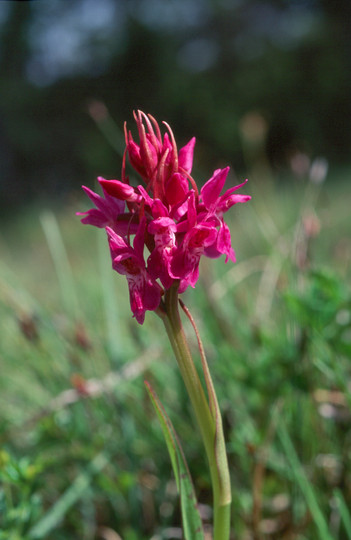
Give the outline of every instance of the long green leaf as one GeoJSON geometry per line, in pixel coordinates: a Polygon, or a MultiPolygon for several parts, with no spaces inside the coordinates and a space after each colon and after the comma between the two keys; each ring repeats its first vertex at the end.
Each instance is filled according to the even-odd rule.
{"type": "Polygon", "coordinates": [[[190,312],[183,302],[179,300],[181,306],[193,327],[198,343],[201,360],[208,396],[210,409],[215,426],[215,447],[216,463],[218,471],[218,475],[221,485],[221,507],[226,507],[230,514],[231,492],[230,478],[228,468],[228,463],[225,444],[221,414],[215,390],[208,365],[202,341],[195,322],[190,312]]]}
{"type": "Polygon", "coordinates": [[[172,465],[180,497],[182,514],[183,530],[185,540],[204,540],[204,534],[201,519],[198,511],[196,497],[189,470],[178,438],[172,424],[159,399],[155,392],[149,383],[145,381],[145,384],[155,410],[161,425],[166,442],[172,465]]]}

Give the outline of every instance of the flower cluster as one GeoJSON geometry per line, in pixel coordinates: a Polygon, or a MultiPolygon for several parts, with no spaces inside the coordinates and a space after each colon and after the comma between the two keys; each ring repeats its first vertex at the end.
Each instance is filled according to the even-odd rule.
{"type": "Polygon", "coordinates": [[[235,263],[235,255],[231,245],[230,231],[223,219],[224,213],[236,203],[249,201],[250,196],[235,193],[244,183],[231,188],[221,195],[230,167],[215,170],[212,177],[206,182],[200,191],[191,175],[195,137],[178,151],[172,131],[166,123],[167,132],[162,137],[159,125],[153,117],[138,111],[135,117],[139,135],[139,145],[135,142],[130,131],[125,127],[126,149],[122,166],[121,180],[107,180],[99,176],[98,180],[103,192],[103,197],[84,186],[82,187],[96,207],[78,215],[84,215],[82,222],[106,229],[109,243],[113,267],[117,272],[126,276],[129,286],[131,309],[138,322],[143,323],[146,310],[155,310],[159,307],[163,293],[178,281],[180,294],[190,285],[194,287],[198,279],[200,257],[204,255],[214,258],[224,255],[235,263]],[[144,185],[131,186],[125,171],[126,154],[132,166],[143,179],[144,185]],[[145,246],[150,254],[145,258],[144,251],[145,246]]]}

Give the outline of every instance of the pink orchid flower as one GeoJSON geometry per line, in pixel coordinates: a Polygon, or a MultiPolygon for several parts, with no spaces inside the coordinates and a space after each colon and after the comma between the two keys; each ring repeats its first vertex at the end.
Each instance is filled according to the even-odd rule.
{"type": "Polygon", "coordinates": [[[116,199],[115,197],[111,196],[103,189],[104,197],[101,196],[94,192],[86,186],[82,186],[84,191],[95,205],[97,207],[84,212],[78,212],[75,214],[85,216],[81,221],[84,224],[89,224],[101,228],[108,226],[113,227],[117,225],[117,217],[124,212],[125,203],[121,200],[116,199]]]}
{"type": "Polygon", "coordinates": [[[143,256],[144,238],[146,223],[144,219],[139,226],[138,231],[135,236],[132,248],[121,236],[114,232],[111,228],[107,227],[106,230],[108,237],[113,269],[119,273],[126,276],[128,283],[131,309],[137,321],[143,325],[146,310],[155,310],[159,306],[162,290],[160,286],[149,274],[146,269],[143,256]]]}
{"type": "Polygon", "coordinates": [[[99,228],[104,228],[109,227],[119,234],[123,235],[135,233],[137,229],[134,218],[129,215],[131,214],[124,213],[125,203],[123,199],[119,199],[110,194],[105,189],[101,180],[104,179],[98,178],[99,182],[102,187],[104,198],[87,187],[82,185],[82,188],[95,205],[97,207],[84,212],[77,212],[76,215],[85,216],[81,221],[83,224],[87,224],[95,226],[99,228]]]}
{"type": "Polygon", "coordinates": [[[129,288],[131,309],[138,322],[142,324],[147,310],[155,310],[159,307],[164,291],[169,289],[175,282],[179,282],[178,292],[182,293],[189,285],[194,287],[199,277],[199,263],[203,255],[213,258],[225,255],[225,261],[231,260],[235,263],[235,254],[231,244],[230,230],[224,219],[224,214],[235,204],[247,201],[252,197],[235,193],[246,183],[227,189],[221,196],[230,167],[216,170],[200,191],[191,175],[195,142],[194,137],[178,151],[172,129],[164,122],[167,132],[162,136],[160,127],[153,117],[138,110],[134,115],[138,131],[139,143],[135,142],[131,133],[125,126],[126,149],[122,163],[121,180],[98,178],[104,197],[83,186],[84,190],[96,207],[83,213],[82,223],[106,228],[114,270],[126,276],[129,288]],[[132,187],[125,172],[125,159],[127,155],[134,170],[142,177],[144,184],[132,187]],[[149,252],[146,262],[144,256],[144,245],[149,252]],[[129,238],[135,235],[132,246],[129,238]]]}
{"type": "Polygon", "coordinates": [[[234,204],[246,202],[252,198],[248,195],[237,194],[233,193],[247,183],[247,180],[241,184],[229,189],[222,195],[220,195],[225,183],[229,170],[229,166],[224,169],[219,169],[215,170],[213,175],[205,184],[201,190],[201,197],[204,208],[199,208],[201,214],[205,222],[209,221],[215,223],[220,227],[214,244],[206,248],[205,253],[208,257],[216,258],[223,254],[226,255],[225,263],[230,259],[235,263],[235,253],[231,246],[231,240],[229,227],[224,221],[223,214],[229,210],[234,204]]]}
{"type": "Polygon", "coordinates": [[[230,169],[228,166],[224,169],[219,169],[215,170],[213,175],[204,185],[201,190],[201,198],[208,212],[214,213],[221,218],[225,212],[235,204],[245,202],[251,199],[250,195],[234,194],[235,191],[239,189],[247,183],[247,179],[241,184],[229,189],[221,196],[220,195],[223,188],[230,169]]]}
{"type": "Polygon", "coordinates": [[[151,222],[148,227],[148,231],[153,235],[155,246],[148,259],[148,269],[150,273],[155,279],[159,278],[165,289],[169,289],[175,280],[171,275],[170,270],[170,266],[172,258],[176,245],[176,225],[172,219],[168,217],[159,217],[151,222]]]}
{"type": "Polygon", "coordinates": [[[217,229],[208,223],[201,223],[190,228],[185,235],[181,244],[172,258],[170,269],[170,273],[173,278],[181,280],[179,292],[184,292],[188,285],[195,286],[199,276],[199,264],[201,256],[204,254],[206,247],[212,245],[217,235],[217,229]]]}
{"type": "MultiPolygon", "coordinates": [[[[183,147],[178,152],[177,147],[173,133],[170,127],[165,123],[170,135],[167,132],[162,139],[160,128],[155,119],[139,111],[134,116],[138,129],[139,137],[140,141],[139,145],[135,142],[130,131],[125,128],[126,147],[129,156],[130,162],[133,167],[144,179],[148,187],[150,187],[155,197],[160,198],[163,202],[167,202],[165,191],[167,187],[167,183],[175,173],[179,173],[177,180],[184,187],[184,181],[179,178],[182,174],[187,185],[186,179],[190,174],[192,169],[195,138],[193,138],[183,147]]],[[[176,181],[174,181],[168,188],[169,203],[171,206],[175,193],[175,185],[176,181]]]]}

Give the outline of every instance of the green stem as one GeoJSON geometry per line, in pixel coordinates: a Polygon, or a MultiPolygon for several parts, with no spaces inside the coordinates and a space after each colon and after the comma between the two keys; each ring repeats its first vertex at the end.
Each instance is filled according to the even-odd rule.
{"type": "Polygon", "coordinates": [[[226,456],[222,425],[220,414],[214,414],[210,407],[198,374],[183,330],[178,307],[178,285],[170,288],[165,295],[165,311],[159,313],[163,321],[174,352],[188,393],[192,404],[203,441],[209,464],[213,491],[214,523],[213,540],[228,540],[230,533],[230,505],[231,499],[229,474],[226,456]]]}

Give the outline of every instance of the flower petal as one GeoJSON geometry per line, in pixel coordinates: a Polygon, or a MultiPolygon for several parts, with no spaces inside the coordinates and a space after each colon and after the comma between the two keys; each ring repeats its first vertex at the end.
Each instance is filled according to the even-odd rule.
{"type": "Polygon", "coordinates": [[[223,220],[220,229],[218,233],[217,242],[217,247],[219,252],[226,255],[226,259],[225,262],[228,262],[229,259],[236,263],[235,253],[231,246],[231,240],[230,231],[228,226],[223,220]]]}
{"type": "Polygon", "coordinates": [[[76,215],[87,216],[82,219],[81,218],[81,223],[95,226],[99,228],[105,228],[107,224],[108,226],[109,221],[104,213],[97,209],[91,209],[85,212],[77,212],[76,215]]]}
{"type": "Polygon", "coordinates": [[[169,179],[166,184],[165,189],[165,195],[168,202],[170,206],[174,206],[181,203],[185,200],[189,187],[188,181],[182,174],[178,173],[174,173],[169,179]]]}
{"type": "Polygon", "coordinates": [[[201,190],[201,194],[203,202],[208,209],[215,205],[218,199],[223,188],[230,168],[226,167],[225,169],[219,169],[215,170],[213,175],[205,184],[201,190]]]}

